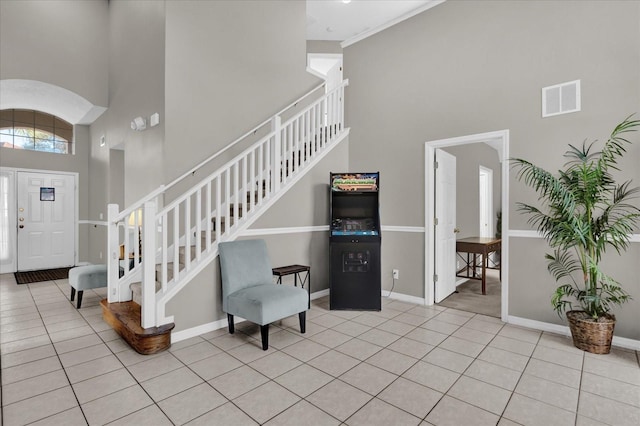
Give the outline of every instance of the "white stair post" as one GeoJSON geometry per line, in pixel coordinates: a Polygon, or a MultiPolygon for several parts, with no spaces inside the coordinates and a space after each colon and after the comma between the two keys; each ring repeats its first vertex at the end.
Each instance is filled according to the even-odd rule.
{"type": "Polygon", "coordinates": [[[116,204],[108,204],[107,209],[107,217],[108,221],[107,232],[107,263],[108,285],[108,294],[107,298],[109,303],[120,302],[119,285],[119,256],[119,233],[116,219],[119,213],[119,206],[116,204]]]}
{"type": "Polygon", "coordinates": [[[274,116],[271,122],[271,129],[274,133],[273,144],[271,151],[271,156],[270,160],[271,164],[271,193],[277,192],[280,188],[282,164],[281,153],[281,116],[274,116]]]}
{"type": "Polygon", "coordinates": [[[144,203],[142,226],[142,284],[141,288],[142,292],[141,297],[141,324],[142,328],[150,328],[156,326],[156,298],[155,255],[156,223],[155,225],[157,207],[155,201],[148,201],[144,203]]]}

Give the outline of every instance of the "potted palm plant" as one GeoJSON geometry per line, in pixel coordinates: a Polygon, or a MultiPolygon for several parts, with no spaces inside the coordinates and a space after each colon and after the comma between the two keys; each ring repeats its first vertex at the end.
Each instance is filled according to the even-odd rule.
{"type": "Polygon", "coordinates": [[[523,203],[517,203],[519,211],[529,216],[528,222],[544,236],[554,253],[545,255],[549,271],[559,285],[552,297],[552,305],[559,315],[566,313],[575,347],[594,353],[609,353],[615,324],[615,317],[611,312],[614,305],[621,305],[631,298],[617,281],[601,269],[600,262],[606,249],[610,248],[621,254],[628,246],[630,237],[640,217],[640,209],[628,201],[640,193],[640,187],[631,187],[631,181],[617,183],[612,174],[612,170],[618,170],[616,161],[624,155],[626,145],[630,144],[626,134],[636,131],[640,124],[640,120],[632,120],[630,115],[615,128],[600,151],[595,151],[595,142],[582,144],[581,148],[571,145],[565,155],[568,160],[564,167],[555,175],[523,159],[512,159],[512,164],[517,170],[517,178],[536,191],[542,205],[538,207],[523,203]]]}

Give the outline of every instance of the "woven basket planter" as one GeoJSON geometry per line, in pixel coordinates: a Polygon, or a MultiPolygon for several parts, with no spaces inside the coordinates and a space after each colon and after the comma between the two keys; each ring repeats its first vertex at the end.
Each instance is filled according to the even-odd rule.
{"type": "Polygon", "coordinates": [[[570,311],[566,313],[569,323],[574,345],[578,348],[585,351],[596,354],[609,354],[616,320],[614,315],[606,315],[595,321],[587,314],[583,311],[570,311]]]}

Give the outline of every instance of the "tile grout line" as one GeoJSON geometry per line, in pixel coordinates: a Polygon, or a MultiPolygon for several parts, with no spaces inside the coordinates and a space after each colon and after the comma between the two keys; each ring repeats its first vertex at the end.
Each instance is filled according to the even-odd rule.
{"type": "MultiPolygon", "coordinates": [[[[265,421],[270,421],[274,418],[286,412],[292,407],[302,401],[306,402],[322,412],[343,423],[358,413],[374,400],[377,399],[417,418],[415,415],[380,398],[381,393],[397,382],[400,377],[410,369],[422,361],[429,364],[432,364],[424,359],[437,348],[443,350],[450,351],[452,350],[440,346],[452,336],[467,343],[479,344],[483,346],[481,351],[473,357],[472,361],[459,373],[446,367],[442,367],[436,364],[434,366],[450,371],[454,371],[458,376],[455,380],[442,395],[425,416],[422,420],[425,421],[431,412],[435,409],[445,396],[449,397],[470,405],[494,415],[494,413],[463,400],[447,394],[465,374],[476,360],[479,360],[482,353],[490,347],[504,351],[508,353],[522,356],[522,353],[514,352],[509,349],[502,349],[498,347],[490,346],[492,342],[494,342],[498,336],[509,339],[515,340],[522,343],[533,343],[533,349],[527,358],[527,362],[519,373],[518,379],[514,387],[511,391],[506,404],[502,412],[498,417],[508,419],[504,414],[516,391],[517,386],[522,381],[525,371],[530,364],[534,356],[535,351],[539,348],[562,352],[570,352],[554,346],[554,340],[545,341],[545,333],[539,333],[535,343],[499,334],[504,330],[508,324],[503,323],[498,331],[491,333],[494,336],[486,343],[481,343],[461,337],[454,336],[459,330],[469,328],[464,326],[466,326],[480,315],[473,315],[469,317],[461,324],[446,323],[458,327],[451,332],[445,334],[435,330],[431,330],[422,326],[432,320],[436,320],[442,313],[449,311],[456,311],[456,309],[446,309],[439,311],[433,316],[428,317],[426,320],[417,325],[413,323],[400,321],[395,318],[405,314],[419,316],[419,315],[408,311],[415,309],[410,307],[403,310],[397,310],[388,306],[387,309],[399,312],[391,317],[384,317],[383,321],[374,325],[370,325],[373,323],[361,323],[355,320],[358,316],[370,313],[367,311],[353,317],[345,317],[338,315],[333,315],[344,321],[342,321],[329,327],[316,323],[315,324],[325,329],[310,336],[302,336],[302,339],[278,348],[274,348],[273,354],[280,353],[290,356],[293,356],[283,351],[287,348],[301,342],[308,341],[328,349],[327,350],[305,361],[297,359],[302,364],[277,375],[272,378],[261,372],[254,366],[249,364],[272,354],[266,354],[255,359],[245,362],[245,356],[239,357],[234,354],[229,353],[229,351],[253,341],[256,340],[252,335],[242,330],[242,333],[250,340],[245,342],[240,345],[227,349],[218,346],[211,340],[224,335],[214,336],[210,339],[201,338],[201,341],[196,341],[192,344],[178,350],[186,349],[194,345],[207,342],[217,349],[221,350],[220,354],[226,354],[234,359],[239,361],[241,365],[217,376],[207,381],[190,367],[195,363],[212,357],[218,354],[205,357],[199,360],[189,363],[179,358],[175,353],[170,350],[166,353],[170,353],[173,359],[177,360],[180,366],[144,381],[151,380],[173,372],[177,369],[185,367],[200,379],[217,392],[224,398],[225,402],[212,409],[205,412],[194,418],[188,421],[192,421],[209,413],[215,410],[229,402],[239,410],[250,418],[256,420],[249,413],[244,411],[233,401],[241,396],[258,388],[253,388],[236,397],[232,400],[215,388],[209,381],[221,376],[237,370],[245,366],[249,367],[253,371],[265,377],[267,381],[259,386],[272,382],[276,385],[281,386],[276,379],[298,367],[303,366],[318,369],[312,365],[308,363],[330,351],[334,351],[343,355],[357,360],[356,364],[345,371],[336,376],[327,373],[322,370],[320,371],[330,376],[331,380],[305,397],[300,396],[283,385],[284,389],[296,396],[296,402],[281,410],[265,421]],[[367,401],[351,414],[343,421],[340,420],[326,411],[307,400],[308,397],[323,388],[337,381],[349,386],[353,386],[361,391],[370,397],[367,401]],[[345,381],[342,377],[349,372],[362,365],[364,363],[374,368],[379,368],[395,376],[392,381],[381,388],[375,395],[361,389],[345,381]],[[384,346],[379,346],[381,348],[361,359],[361,357],[355,357],[346,352],[343,352],[337,348],[348,343],[356,340],[371,345],[380,345],[368,340],[362,338],[363,335],[374,331],[382,332],[391,334],[395,339],[384,346]],[[370,363],[370,360],[377,354],[384,349],[412,358],[413,362],[403,372],[399,374],[370,363]],[[425,345],[432,346],[427,353],[420,358],[416,358],[390,348],[393,343],[404,338],[425,345]],[[342,334],[348,337],[344,342],[334,347],[327,346],[312,339],[314,335],[319,334],[328,330],[342,334]],[[436,345],[430,345],[423,341],[419,340],[415,340],[407,335],[418,329],[423,329],[442,334],[446,337],[436,345]],[[354,336],[335,330],[335,327],[351,322],[364,326],[368,329],[354,336]],[[399,334],[378,328],[392,321],[396,321],[412,328],[403,334],[399,334]]],[[[155,401],[144,387],[140,381],[132,372],[131,367],[151,360],[142,360],[126,366],[123,359],[117,355],[123,351],[116,353],[108,344],[104,337],[93,326],[84,314],[79,312],[84,322],[88,325],[91,330],[93,335],[97,335],[102,344],[104,344],[107,348],[110,354],[96,359],[99,359],[104,358],[110,355],[114,355],[120,364],[134,380],[136,384],[123,388],[126,389],[138,385],[150,399],[152,403],[135,411],[126,414],[119,418],[110,421],[115,421],[131,415],[154,405],[156,405],[162,414],[171,422],[174,423],[165,412],[160,408],[159,403],[155,401]]],[[[35,295],[30,287],[28,287],[29,294],[33,302],[40,320],[46,332],[49,343],[33,347],[25,350],[31,350],[51,344],[51,345],[58,360],[76,400],[77,405],[80,409],[86,423],[88,423],[86,416],[67,373],[67,369],[62,362],[61,355],[52,339],[49,330],[45,324],[39,304],[36,300],[35,295]]],[[[586,354],[582,352],[580,368],[580,378],[578,386],[578,398],[574,413],[574,424],[577,424],[578,415],[582,392],[592,394],[583,390],[582,386],[585,373],[586,354]]],[[[317,305],[319,314],[314,317],[319,318],[325,315],[332,315],[332,311],[328,310],[321,306],[317,305]]],[[[282,332],[293,333],[295,328],[284,324],[276,333],[282,332]]],[[[633,407],[636,407],[625,402],[612,399],[605,396],[601,396],[597,394],[593,395],[633,407]]],[[[55,281],[51,281],[60,293],[67,299],[62,288],[55,281]]],[[[640,366],[640,353],[635,350],[634,355],[637,366],[640,366]]],[[[538,360],[566,368],[564,365],[551,361],[546,361],[541,358],[535,358],[538,360]]],[[[76,349],[65,353],[71,353],[99,345],[97,344],[85,347],[76,349]]],[[[45,301],[50,299],[39,294],[38,300],[45,301]]],[[[84,335],[63,340],[57,343],[84,337],[84,335]]],[[[57,415],[74,409],[70,408],[54,414],[57,415]]],[[[195,387],[192,386],[172,396],[172,397],[195,387]]],[[[465,356],[469,356],[454,350],[451,352],[465,356]]],[[[531,399],[543,404],[548,404],[535,398],[531,399]]],[[[422,386],[426,386],[410,379],[404,378],[422,386]]],[[[52,302],[50,303],[44,303],[44,305],[52,305],[59,302],[52,302]]],[[[620,381],[611,377],[603,376],[615,381],[620,381]]],[[[487,384],[493,385],[480,379],[475,379],[487,384]]],[[[81,364],[87,363],[95,360],[95,359],[80,363],[81,364]]],[[[543,380],[547,380],[541,377],[532,376],[543,380]]],[[[0,367],[2,364],[2,358],[0,358],[0,367]]],[[[449,312],[450,314],[455,315],[455,312],[449,312]]],[[[61,332],[68,329],[60,329],[61,332]]],[[[12,353],[18,353],[22,351],[16,351],[12,353]]],[[[499,365],[492,362],[489,362],[494,365],[499,365]]],[[[557,407],[561,409],[566,410],[566,408],[557,407]]],[[[410,320],[411,316],[405,319],[410,320]]],[[[124,390],[121,389],[112,393],[124,390]]],[[[2,378],[0,371],[0,381],[2,378]]],[[[50,293],[58,293],[54,291],[50,293]]],[[[72,368],[76,365],[68,367],[72,368]]],[[[310,319],[311,323],[314,320],[310,319]]],[[[3,411],[5,406],[2,406],[3,411]]],[[[49,292],[42,292],[45,294],[49,292]]],[[[49,372],[42,374],[49,374],[49,372]]],[[[597,373],[590,373],[597,375],[597,373]]]]}

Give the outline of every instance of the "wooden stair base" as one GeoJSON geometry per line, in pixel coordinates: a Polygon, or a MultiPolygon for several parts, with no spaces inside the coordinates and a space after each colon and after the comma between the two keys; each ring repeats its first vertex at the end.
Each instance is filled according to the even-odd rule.
{"type": "Polygon", "coordinates": [[[139,353],[145,355],[155,354],[169,348],[171,344],[171,331],[175,325],[174,323],[168,324],[158,327],[147,328],[145,329],[141,327],[141,306],[132,301],[113,303],[108,303],[107,299],[103,299],[100,303],[102,307],[103,319],[135,350],[139,353]]]}

